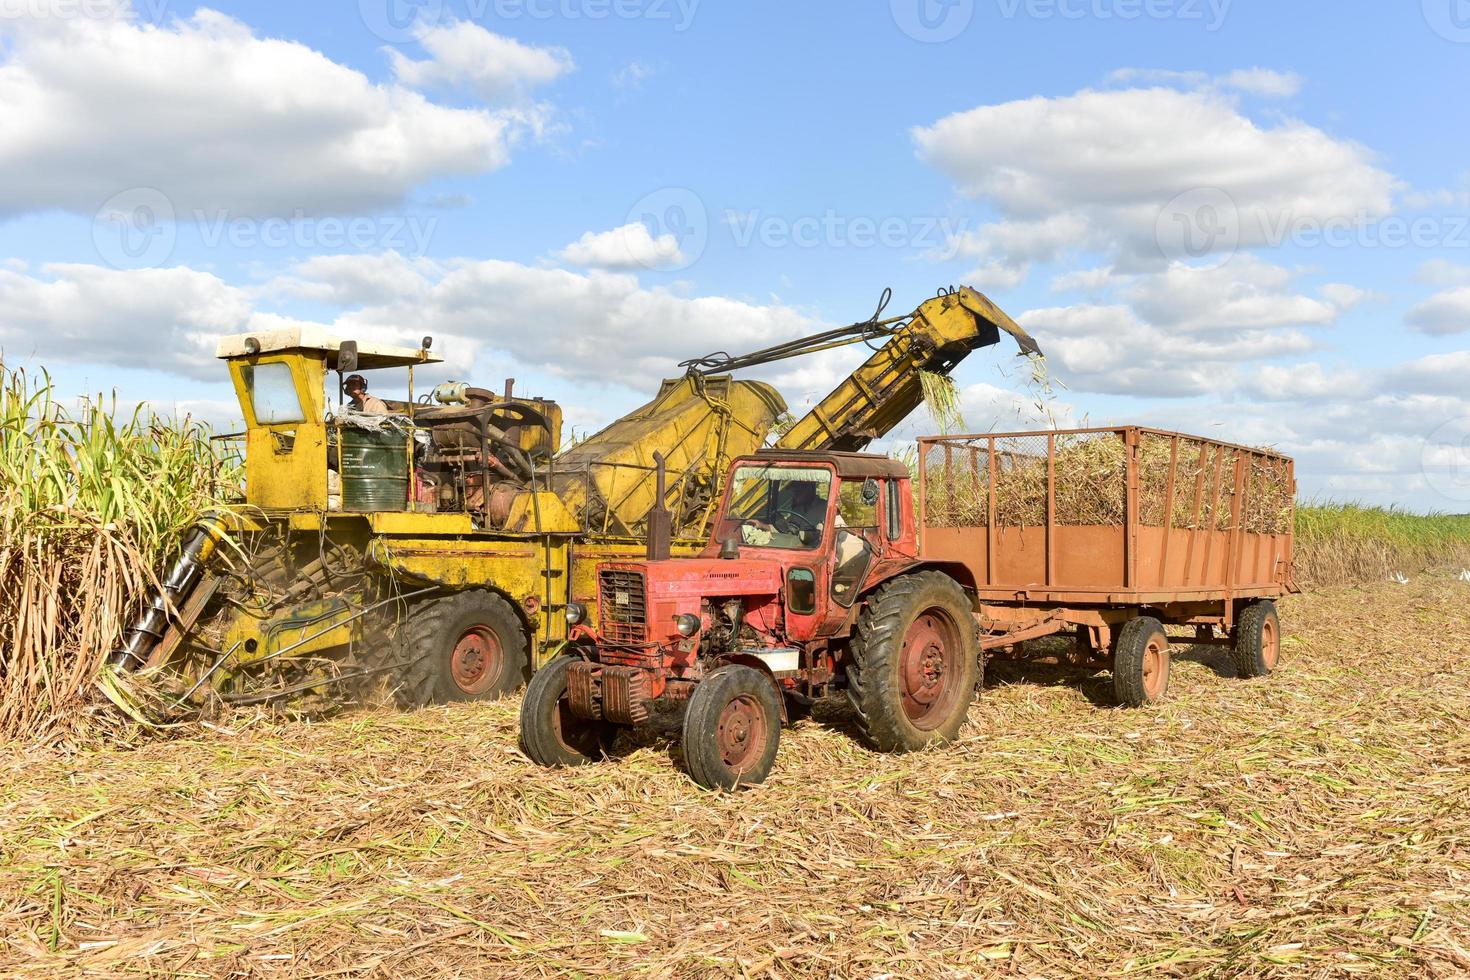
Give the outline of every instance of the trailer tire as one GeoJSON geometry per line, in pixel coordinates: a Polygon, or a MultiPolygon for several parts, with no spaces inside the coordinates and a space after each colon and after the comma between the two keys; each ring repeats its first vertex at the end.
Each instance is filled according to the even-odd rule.
{"type": "Polygon", "coordinates": [[[604,758],[616,734],[616,727],[609,723],[582,718],[572,713],[566,700],[569,667],[581,659],[565,653],[554,659],[533,675],[522,703],[519,716],[521,750],[534,762],[545,767],[565,767],[591,764],[604,758]]]}
{"type": "Polygon", "coordinates": [[[883,584],[868,597],[851,640],[852,661],[847,670],[848,696],[856,712],[858,729],[865,743],[882,752],[906,752],[955,740],[966,718],[980,679],[980,649],[971,617],[971,604],[960,585],[942,572],[928,571],[899,576],[883,584]]]}
{"type": "Polygon", "coordinates": [[[522,688],[531,674],[527,637],[522,622],[507,599],[487,590],[466,590],[415,604],[398,627],[394,643],[394,659],[400,664],[395,681],[394,698],[401,707],[417,707],[432,703],[496,699],[522,688]]]}
{"type": "Polygon", "coordinates": [[[1279,619],[1274,602],[1266,599],[1247,604],[1236,621],[1232,658],[1239,678],[1255,678],[1268,676],[1277,666],[1280,650],[1280,630],[1279,619]]]}
{"type": "Polygon", "coordinates": [[[764,782],[771,770],[779,747],[782,711],[779,694],[771,680],[754,668],[731,663],[712,672],[695,687],[688,704],[683,724],[682,745],[687,772],[696,783],[710,789],[731,790],[764,782]]]}
{"type": "Polygon", "coordinates": [[[1115,697],[1119,704],[1128,707],[1139,707],[1159,701],[1167,694],[1170,671],[1170,657],[1168,637],[1160,621],[1150,616],[1140,616],[1126,622],[1117,633],[1113,651],[1113,683],[1115,697]]]}

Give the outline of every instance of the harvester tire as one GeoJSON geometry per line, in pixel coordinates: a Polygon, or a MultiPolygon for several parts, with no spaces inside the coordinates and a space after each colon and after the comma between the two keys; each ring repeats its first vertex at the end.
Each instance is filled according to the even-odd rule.
{"type": "Polygon", "coordinates": [[[1168,637],[1160,621],[1152,617],[1140,616],[1127,621],[1117,632],[1113,652],[1113,683],[1115,698],[1120,705],[1128,707],[1141,707],[1161,700],[1167,693],[1170,676],[1170,654],[1168,637]]]}
{"type": "Polygon", "coordinates": [[[1281,637],[1278,614],[1274,602],[1265,599],[1247,605],[1241,612],[1235,627],[1232,657],[1239,678],[1255,678],[1268,676],[1275,668],[1279,659],[1281,637]]]}
{"type": "Polygon", "coordinates": [[[765,782],[778,752],[782,716],[780,697],[772,680],[752,667],[732,663],[713,671],[695,687],[687,706],[682,733],[682,746],[687,772],[696,783],[707,788],[729,790],[765,782]]]}
{"type": "Polygon", "coordinates": [[[534,674],[528,686],[520,711],[520,748],[531,760],[542,766],[553,767],[586,765],[603,759],[616,734],[616,727],[606,722],[581,718],[573,713],[567,700],[569,667],[581,659],[571,655],[563,655],[554,659],[534,674]]]}
{"type": "Polygon", "coordinates": [[[881,752],[907,752],[956,739],[981,679],[980,649],[969,600],[960,585],[942,572],[926,571],[897,577],[879,587],[869,598],[857,621],[851,644],[852,662],[847,671],[848,695],[856,713],[858,729],[865,742],[881,752]]]}
{"type": "Polygon", "coordinates": [[[428,703],[496,699],[520,689],[530,675],[530,661],[525,628],[510,603],[498,594],[484,590],[467,590],[415,604],[398,628],[395,640],[395,660],[400,663],[393,696],[402,707],[417,707],[428,703]]]}

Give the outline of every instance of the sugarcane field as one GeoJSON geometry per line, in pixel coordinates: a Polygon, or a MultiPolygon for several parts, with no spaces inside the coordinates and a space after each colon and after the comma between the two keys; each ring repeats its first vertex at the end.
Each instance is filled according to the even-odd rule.
{"type": "Polygon", "coordinates": [[[861,5],[632,0],[370,0],[302,6],[274,0],[0,0],[0,943],[0,977],[399,978],[1470,978],[1470,175],[1470,128],[1429,117],[1470,79],[1470,22],[1454,0],[1324,7],[1243,0],[901,0],[861,5]]]}

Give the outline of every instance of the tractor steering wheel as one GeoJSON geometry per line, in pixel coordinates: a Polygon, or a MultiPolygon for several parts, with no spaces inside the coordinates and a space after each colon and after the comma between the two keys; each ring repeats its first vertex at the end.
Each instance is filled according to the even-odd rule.
{"type": "Polygon", "coordinates": [[[818,530],[817,525],[804,515],[788,509],[777,509],[774,514],[773,524],[784,533],[795,533],[799,535],[807,533],[815,534],[818,530]],[[784,530],[779,526],[783,518],[792,530],[784,530]]]}

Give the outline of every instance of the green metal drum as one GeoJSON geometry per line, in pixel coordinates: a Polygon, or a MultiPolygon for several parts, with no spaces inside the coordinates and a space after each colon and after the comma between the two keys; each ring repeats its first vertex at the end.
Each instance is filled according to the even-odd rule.
{"type": "Polygon", "coordinates": [[[409,479],[407,449],[408,434],[391,429],[372,431],[344,427],[341,431],[341,466],[343,510],[359,512],[403,511],[407,509],[409,479]]]}

